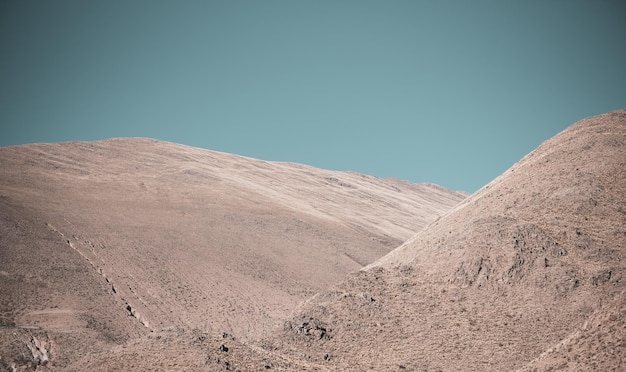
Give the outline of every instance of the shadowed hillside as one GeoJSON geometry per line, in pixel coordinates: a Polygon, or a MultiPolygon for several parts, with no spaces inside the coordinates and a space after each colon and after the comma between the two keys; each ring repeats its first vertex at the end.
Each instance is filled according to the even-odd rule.
{"type": "Polygon", "coordinates": [[[0,367],[37,365],[39,369],[81,370],[85,368],[120,369],[186,369],[206,366],[206,353],[197,345],[225,337],[244,341],[267,335],[302,301],[390,251],[466,197],[436,186],[377,178],[354,173],[327,171],[297,164],[273,163],[146,139],[116,139],[97,142],[25,145],[0,149],[0,367]],[[159,355],[146,358],[146,352],[159,355]]]}

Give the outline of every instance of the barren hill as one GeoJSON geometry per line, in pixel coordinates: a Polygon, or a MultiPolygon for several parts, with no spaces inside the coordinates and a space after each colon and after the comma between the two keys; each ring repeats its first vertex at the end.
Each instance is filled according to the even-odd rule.
{"type": "Polygon", "coordinates": [[[434,186],[373,177],[347,172],[327,171],[297,164],[268,162],[147,139],[116,139],[85,143],[39,144],[0,148],[0,367],[39,365],[40,369],[81,370],[85,368],[154,370],[206,368],[206,351],[197,345],[225,337],[243,342],[269,334],[302,301],[390,251],[462,200],[466,196],[434,186]]]}
{"type": "Polygon", "coordinates": [[[528,370],[624,370],[626,364],[626,331],[624,324],[624,291],[626,287],[626,111],[618,111],[580,121],[546,142],[499,177],[418,233],[403,245],[330,290],[323,291],[302,305],[285,324],[283,335],[271,341],[276,353],[326,369],[393,370],[501,371],[522,368],[528,370]]]}
{"type": "MultiPolygon", "coordinates": [[[[625,370],[626,354],[626,111],[618,111],[582,120],[546,142],[491,183],[445,212],[442,200],[454,201],[460,196],[432,186],[407,184],[346,173],[327,172],[290,164],[263,163],[233,156],[192,151],[173,166],[136,142],[137,151],[162,160],[127,162],[128,145],[116,161],[91,160],[90,172],[45,161],[55,175],[41,178],[40,170],[29,175],[15,149],[1,159],[14,173],[2,179],[2,282],[3,297],[2,360],[24,354],[22,365],[49,357],[52,361],[39,369],[100,370],[383,370],[474,371],[625,370]],[[99,184],[92,180],[103,164],[121,164],[109,181],[99,184]],[[358,271],[345,275],[404,237],[409,239],[396,249],[358,271]],[[410,222],[409,202],[433,209],[410,222]],[[412,223],[420,227],[438,214],[442,216],[409,238],[412,223]],[[216,174],[207,171],[207,164],[222,164],[231,163],[216,174]],[[79,193],[89,181],[93,191],[88,200],[79,193]],[[250,176],[260,169],[272,169],[268,178],[250,176]],[[152,179],[143,165],[164,172],[152,179]],[[277,246],[297,250],[295,261],[277,246]],[[212,244],[229,249],[205,251],[212,244]],[[205,157],[209,155],[222,159],[212,163],[205,157]],[[285,227],[286,239],[276,232],[285,227]]],[[[90,145],[119,148],[116,141],[90,145]]]]}

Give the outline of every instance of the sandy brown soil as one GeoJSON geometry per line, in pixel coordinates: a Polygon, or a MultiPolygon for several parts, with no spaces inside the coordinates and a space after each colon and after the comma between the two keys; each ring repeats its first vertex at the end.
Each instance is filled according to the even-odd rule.
{"type": "Polygon", "coordinates": [[[408,184],[347,173],[327,172],[292,164],[274,164],[144,140],[135,140],[130,152],[127,139],[88,144],[47,145],[0,149],[3,168],[0,231],[1,365],[42,370],[64,370],[325,371],[578,371],[585,370],[624,371],[626,362],[626,110],[582,120],[546,142],[484,188],[455,205],[463,196],[433,186],[408,184]],[[404,239],[399,248],[385,252],[404,239]]]}
{"type": "Polygon", "coordinates": [[[277,352],[330,370],[399,370],[496,371],[522,369],[529,370],[624,370],[626,366],[626,336],[623,292],[626,288],[626,111],[619,111],[581,121],[545,143],[502,175],[417,234],[400,247],[328,291],[323,291],[301,306],[286,323],[282,335],[273,340],[277,352]]]}
{"type": "MultiPolygon", "coordinates": [[[[0,149],[0,367],[35,368],[42,370],[178,370],[222,368],[228,360],[207,354],[208,348],[228,357],[239,348],[265,364],[265,351],[250,341],[270,336],[299,303],[385,254],[466,197],[436,186],[371,177],[354,173],[326,171],[296,164],[267,162],[147,139],[114,139],[100,142],[27,145],[0,149]],[[229,352],[220,349],[224,341],[229,343],[229,352]]],[[[298,369],[301,362],[285,358],[271,359],[272,366],[298,369]]]]}

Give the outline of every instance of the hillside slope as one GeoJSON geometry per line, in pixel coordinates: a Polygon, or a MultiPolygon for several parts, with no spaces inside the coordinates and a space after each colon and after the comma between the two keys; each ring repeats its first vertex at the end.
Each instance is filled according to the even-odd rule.
{"type": "Polygon", "coordinates": [[[616,316],[623,318],[623,302],[619,296],[626,287],[626,111],[618,111],[580,121],[546,142],[499,177],[418,233],[403,245],[327,291],[323,291],[302,305],[286,323],[281,336],[271,342],[276,353],[326,369],[379,370],[399,370],[500,371],[522,368],[535,359],[527,368],[541,370],[553,367],[569,370],[585,367],[601,366],[607,370],[623,370],[626,357],[624,321],[616,322],[616,316]],[[610,345],[611,350],[600,352],[597,346],[575,361],[574,355],[591,344],[578,343],[576,347],[555,346],[576,343],[579,329],[598,339],[597,345],[610,345]]]}
{"type": "MultiPolygon", "coordinates": [[[[260,337],[276,326],[300,302],[384,254],[463,199],[464,195],[433,186],[378,178],[347,172],[327,171],[297,164],[268,162],[147,139],[116,139],[85,143],[39,144],[0,148],[0,322],[0,365],[41,363],[40,368],[64,368],[84,356],[88,365],[99,352],[107,359],[117,350],[125,354],[123,345],[139,344],[157,334],[229,335],[244,340],[260,337]]],[[[190,355],[175,349],[160,354],[168,364],[190,355]]]]}

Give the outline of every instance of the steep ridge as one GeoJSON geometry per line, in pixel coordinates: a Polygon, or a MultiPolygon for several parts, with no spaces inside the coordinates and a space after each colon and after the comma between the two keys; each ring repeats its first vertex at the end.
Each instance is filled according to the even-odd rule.
{"type": "Polygon", "coordinates": [[[0,245],[0,333],[3,339],[0,351],[0,365],[38,363],[62,369],[85,357],[74,369],[81,370],[83,365],[108,369],[101,361],[111,359],[111,353],[129,353],[137,345],[151,345],[143,350],[160,350],[163,364],[153,368],[177,368],[190,362],[180,359],[189,337],[207,340],[223,335],[242,341],[262,336],[276,326],[301,301],[383,255],[463,199],[465,195],[430,185],[371,177],[350,172],[332,172],[292,163],[274,163],[147,139],[114,139],[105,141],[29,145],[0,148],[0,203],[2,214],[0,245]],[[169,353],[159,349],[157,340],[179,340],[166,343],[169,353]]]}
{"type": "Polygon", "coordinates": [[[302,305],[285,324],[283,334],[269,342],[276,353],[325,369],[373,370],[514,370],[529,365],[530,370],[549,370],[550,366],[573,371],[580,366],[600,366],[623,371],[626,352],[624,321],[614,322],[616,314],[623,317],[623,302],[619,296],[626,287],[626,111],[617,111],[580,121],[546,142],[499,177],[418,233],[403,245],[327,291],[323,291],[302,305]],[[581,328],[590,337],[599,337],[598,345],[608,345],[612,349],[596,354],[590,351],[577,362],[572,356],[588,346],[578,343],[581,328]],[[596,330],[594,319],[607,326],[596,330]]]}

